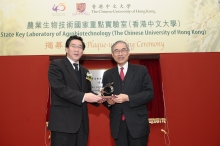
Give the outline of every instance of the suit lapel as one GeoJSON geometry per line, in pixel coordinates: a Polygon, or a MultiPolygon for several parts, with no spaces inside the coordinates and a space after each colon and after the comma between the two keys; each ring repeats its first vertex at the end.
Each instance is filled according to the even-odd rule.
{"type": "Polygon", "coordinates": [[[84,90],[86,79],[86,73],[87,73],[85,69],[80,65],[81,74],[82,84],[82,92],[84,90]]]}
{"type": "Polygon", "coordinates": [[[77,83],[79,87],[80,87],[80,86],[77,75],[76,74],[75,70],[74,70],[72,65],[67,58],[64,58],[64,63],[66,67],[66,68],[71,75],[73,76],[77,83]]]}
{"type": "Polygon", "coordinates": [[[132,65],[130,64],[128,64],[128,68],[127,72],[125,76],[125,93],[127,91],[130,85],[131,83],[132,85],[133,76],[134,78],[135,71],[132,65]]]}
{"type": "Polygon", "coordinates": [[[113,81],[115,81],[113,84],[114,88],[114,92],[116,93],[120,93],[120,91],[121,89],[119,76],[118,67],[115,67],[114,69],[113,67],[112,74],[113,81]]]}

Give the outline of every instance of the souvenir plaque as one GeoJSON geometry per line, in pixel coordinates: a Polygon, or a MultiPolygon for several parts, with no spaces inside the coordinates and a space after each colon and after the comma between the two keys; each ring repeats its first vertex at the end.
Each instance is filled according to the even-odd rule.
{"type": "Polygon", "coordinates": [[[89,71],[92,75],[92,82],[91,80],[92,87],[92,91],[95,93],[99,94],[101,93],[103,99],[106,99],[115,97],[116,96],[112,96],[112,94],[114,91],[114,89],[112,85],[113,85],[113,82],[111,83],[106,84],[103,88],[102,83],[102,79],[103,73],[107,70],[103,69],[99,69],[101,70],[89,70],[89,71]],[[101,88],[101,92],[100,90],[101,88]]]}
{"type": "Polygon", "coordinates": [[[109,83],[104,86],[100,92],[101,92],[102,98],[106,98],[105,99],[109,98],[113,98],[115,96],[112,96],[112,95],[114,91],[114,90],[113,86],[112,86],[114,82],[110,83],[109,83]]]}

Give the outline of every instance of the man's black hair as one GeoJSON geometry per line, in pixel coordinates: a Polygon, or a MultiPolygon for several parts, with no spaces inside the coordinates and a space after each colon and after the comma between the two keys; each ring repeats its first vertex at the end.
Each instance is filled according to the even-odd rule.
{"type": "Polygon", "coordinates": [[[83,50],[84,50],[86,46],[85,47],[85,43],[84,43],[82,38],[76,35],[72,36],[70,36],[67,40],[65,46],[67,48],[69,48],[70,42],[73,40],[80,40],[82,43],[83,50]]]}

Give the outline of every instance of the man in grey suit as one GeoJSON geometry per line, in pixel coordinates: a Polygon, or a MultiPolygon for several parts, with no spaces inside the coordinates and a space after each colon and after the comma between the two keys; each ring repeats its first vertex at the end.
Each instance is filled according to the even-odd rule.
{"type": "Polygon", "coordinates": [[[110,111],[110,124],[111,134],[115,141],[116,146],[146,146],[148,141],[149,132],[150,132],[149,126],[148,115],[148,111],[146,105],[148,102],[152,101],[154,93],[151,79],[149,75],[146,67],[141,65],[136,65],[128,63],[130,52],[129,46],[126,42],[122,41],[118,41],[113,44],[111,48],[112,56],[117,63],[117,66],[104,72],[102,82],[104,86],[109,83],[113,82],[113,86],[114,90],[112,98],[103,103],[110,111]]]}
{"type": "Polygon", "coordinates": [[[53,60],[50,64],[48,74],[49,81],[51,88],[52,97],[51,99],[50,116],[48,128],[51,132],[51,146],[86,146],[87,144],[89,128],[87,102],[97,104],[102,101],[102,98],[92,93],[91,88],[91,82],[87,77],[89,70],[79,64],[79,60],[83,54],[84,48],[85,50],[85,45],[82,38],[77,36],[72,36],[67,39],[65,46],[66,57],[62,59],[53,60]]]}

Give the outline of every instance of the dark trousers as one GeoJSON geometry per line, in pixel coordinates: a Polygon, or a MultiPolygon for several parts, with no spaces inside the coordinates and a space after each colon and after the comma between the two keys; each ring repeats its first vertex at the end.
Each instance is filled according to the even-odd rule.
{"type": "Polygon", "coordinates": [[[115,138],[115,142],[116,146],[147,146],[148,138],[149,135],[143,136],[145,137],[135,138],[137,139],[132,138],[129,132],[126,122],[126,120],[122,121],[122,119],[120,124],[118,137],[116,140],[115,138]]]}
{"type": "Polygon", "coordinates": [[[51,146],[86,146],[87,144],[88,138],[88,134],[86,133],[85,132],[83,123],[82,123],[80,128],[78,132],[76,133],[66,133],[54,131],[51,131],[51,146]]]}

